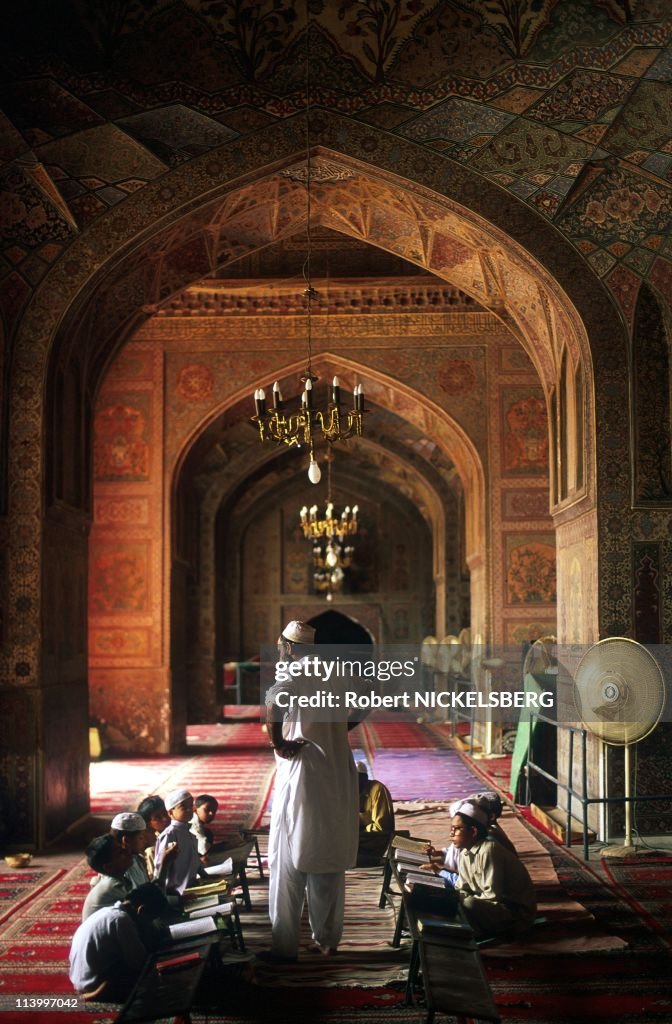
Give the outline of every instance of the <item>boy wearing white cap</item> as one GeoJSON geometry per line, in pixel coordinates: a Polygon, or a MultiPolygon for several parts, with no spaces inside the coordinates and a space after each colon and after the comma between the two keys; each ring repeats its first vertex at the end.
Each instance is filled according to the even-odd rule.
{"type": "Polygon", "coordinates": [[[155,859],[156,869],[163,878],[164,868],[164,861],[169,850],[175,843],[176,849],[165,872],[166,891],[181,893],[196,880],[198,875],[203,873],[198,851],[196,838],[190,831],[193,812],[193,798],[191,793],[184,789],[177,789],[168,794],[165,800],[165,806],[171,818],[171,822],[162,832],[156,842],[155,859]]]}
{"type": "Polygon", "coordinates": [[[533,884],[526,869],[517,856],[498,842],[487,840],[488,813],[475,802],[463,801],[453,808],[451,835],[454,846],[460,851],[458,892],[465,915],[477,938],[509,932],[521,935],[533,925],[536,910],[536,900],[533,884]]]}
{"type": "Polygon", "coordinates": [[[132,863],[124,875],[134,888],[150,881],[145,864],[143,854],[147,829],[144,819],[141,815],[135,812],[123,812],[116,815],[112,821],[110,831],[120,844],[126,848],[132,857],[132,863]]]}
{"type": "MultiPolygon", "coordinates": [[[[487,839],[500,842],[504,846],[512,853],[517,856],[517,851],[506,834],[497,823],[497,818],[501,815],[503,808],[501,798],[493,791],[484,791],[467,796],[464,801],[460,800],[454,801],[449,807],[449,813],[452,817],[460,803],[465,802],[475,804],[487,813],[488,825],[487,839]]],[[[447,886],[458,886],[459,873],[460,849],[452,842],[448,847],[441,849],[430,846],[428,852],[430,863],[426,865],[421,865],[421,870],[433,872],[443,878],[447,886]]]]}
{"type": "MultiPolygon", "coordinates": [[[[285,716],[286,695],[315,692],[315,680],[306,673],[271,687],[266,694],[267,724],[276,759],[276,778],[269,841],[269,909],[272,925],[272,950],[260,958],[275,963],[291,962],[297,958],[302,910],[307,894],[310,923],[316,951],[328,954],[335,953],[342,935],[345,892],[345,870],[356,863],[358,839],[358,794],[357,775],[347,736],[348,731],[357,721],[326,721],[324,715],[312,715],[300,708],[285,716]]],[[[280,660],[300,662],[311,653],[316,631],[306,623],[294,619],[286,625],[278,641],[280,660]]]]}

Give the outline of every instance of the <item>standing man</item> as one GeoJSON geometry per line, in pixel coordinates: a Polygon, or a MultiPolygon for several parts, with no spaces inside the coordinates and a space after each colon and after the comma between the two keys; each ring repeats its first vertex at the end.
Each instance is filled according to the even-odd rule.
{"type": "Polygon", "coordinates": [[[276,776],[269,841],[269,910],[272,926],[272,950],[259,958],[272,963],[289,963],[297,960],[301,917],[306,896],[315,951],[328,955],[335,953],[342,935],[345,897],[345,870],[355,865],[358,845],[358,778],[346,733],[359,722],[347,720],[323,709],[288,708],[289,698],[313,694],[321,687],[306,659],[313,663],[315,629],[301,621],[290,621],[278,639],[279,662],[302,662],[306,670],[284,682],[276,682],[266,693],[267,725],[276,760],[276,776]]]}

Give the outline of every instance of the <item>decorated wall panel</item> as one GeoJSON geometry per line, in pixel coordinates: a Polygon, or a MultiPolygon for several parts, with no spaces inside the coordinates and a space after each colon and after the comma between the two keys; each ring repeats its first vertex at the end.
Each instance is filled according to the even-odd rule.
{"type": "Polygon", "coordinates": [[[104,749],[132,750],[136,740],[140,751],[171,749],[171,711],[173,696],[170,684],[164,693],[161,686],[169,682],[162,613],[166,583],[162,537],[163,525],[163,356],[161,350],[138,342],[125,347],[111,366],[102,388],[93,414],[94,514],[89,547],[88,620],[91,718],[99,727],[104,749]],[[144,692],[135,695],[132,705],[128,706],[129,680],[136,672],[151,681],[144,692]]]}
{"type": "Polygon", "coordinates": [[[488,358],[494,370],[489,391],[489,407],[494,411],[489,420],[492,528],[491,540],[492,594],[492,638],[503,643],[525,643],[544,635],[556,635],[556,546],[549,506],[549,430],[545,399],[533,366],[521,346],[513,347],[504,340],[500,345],[491,344],[488,358]]]}
{"type": "Polygon", "coordinates": [[[582,518],[569,526],[559,526],[557,530],[557,550],[559,589],[558,596],[558,618],[557,635],[561,644],[592,643],[599,638],[598,611],[598,581],[597,548],[595,533],[596,527],[595,518],[591,515],[582,518]]]}

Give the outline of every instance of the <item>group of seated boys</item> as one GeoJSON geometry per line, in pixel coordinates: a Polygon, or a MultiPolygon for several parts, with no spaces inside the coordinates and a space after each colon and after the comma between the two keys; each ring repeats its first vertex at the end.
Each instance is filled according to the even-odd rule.
{"type": "Polygon", "coordinates": [[[194,798],[186,789],[177,789],[164,799],[155,795],[144,798],[136,812],[121,812],[113,818],[109,832],[94,839],[86,850],[88,864],[97,873],[84,903],[82,921],[73,938],[70,953],[70,980],[77,992],[88,998],[97,997],[112,1001],[124,1001],[139,975],[148,954],[163,938],[159,920],[187,889],[205,874],[205,866],[220,862],[226,857],[243,860],[250,848],[238,832],[215,845],[209,825],[218,810],[218,801],[208,793],[194,798]]]}
{"type": "Polygon", "coordinates": [[[536,902],[534,886],[527,870],[518,857],[515,848],[497,822],[502,812],[502,802],[496,793],[487,791],[474,794],[451,805],[450,845],[440,850],[430,845],[427,849],[428,863],[421,865],[421,870],[441,876],[446,885],[455,889],[467,921],[478,939],[504,934],[522,935],[533,926],[536,912],[536,902]]]}

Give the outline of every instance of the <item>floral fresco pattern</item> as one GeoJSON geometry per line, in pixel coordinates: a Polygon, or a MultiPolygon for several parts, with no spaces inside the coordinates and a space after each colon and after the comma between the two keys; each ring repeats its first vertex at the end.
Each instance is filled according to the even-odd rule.
{"type": "Polygon", "coordinates": [[[530,604],[554,604],[556,599],[556,553],[553,537],[531,535],[522,541],[518,537],[507,536],[507,567],[506,571],[507,591],[507,603],[511,605],[530,604]]]}

